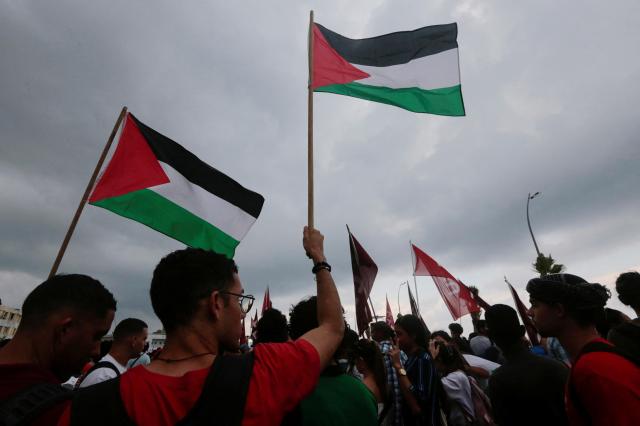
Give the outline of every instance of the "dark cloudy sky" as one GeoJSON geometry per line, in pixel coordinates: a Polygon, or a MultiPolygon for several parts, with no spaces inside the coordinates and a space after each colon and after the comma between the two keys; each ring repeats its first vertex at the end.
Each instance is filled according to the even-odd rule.
{"type": "MultiPolygon", "coordinates": [[[[458,23],[462,84],[468,117],[458,118],[415,114],[393,107],[330,94],[315,94],[316,225],[326,236],[326,250],[349,320],[353,318],[353,288],[345,223],[374,258],[380,271],[371,296],[381,312],[386,293],[396,314],[399,283],[413,280],[409,244],[410,239],[466,283],[476,285],[489,303],[511,303],[502,278],[506,274],[523,296],[535,254],[525,221],[526,193],[543,192],[531,205],[532,221],[541,250],[556,257],[571,272],[611,286],[619,272],[640,268],[639,165],[640,31],[640,3],[634,0],[610,2],[401,1],[173,2],[0,0],[0,296],[5,304],[19,306],[28,292],[45,278],[99,154],[123,104],[144,122],[175,140],[218,169],[266,197],[263,213],[238,249],[236,258],[246,290],[261,299],[268,284],[275,306],[286,311],[292,303],[315,291],[309,263],[301,247],[301,230],[306,221],[306,105],[308,12],[313,8],[318,22],[347,37],[360,38],[454,21],[458,23]]],[[[138,315],[158,327],[148,300],[149,275],[159,258],[182,244],[102,209],[87,206],[61,266],[62,272],[81,272],[97,277],[114,292],[119,302],[118,319],[138,315]]],[[[433,328],[445,327],[451,319],[430,278],[416,278],[424,317],[433,328]]],[[[400,302],[405,313],[408,308],[405,287],[400,302]]]]}

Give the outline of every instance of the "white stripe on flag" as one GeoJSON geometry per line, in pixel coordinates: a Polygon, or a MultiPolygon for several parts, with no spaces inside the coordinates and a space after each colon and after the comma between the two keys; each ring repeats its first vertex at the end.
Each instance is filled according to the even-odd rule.
{"type": "Polygon", "coordinates": [[[451,49],[446,51],[420,58],[404,64],[383,67],[367,66],[354,64],[354,66],[371,75],[368,78],[354,81],[354,82],[373,86],[381,86],[395,89],[417,87],[426,90],[456,86],[460,84],[458,49],[451,49]]]}
{"type": "Polygon", "coordinates": [[[238,207],[192,183],[177,171],[167,164],[159,161],[162,168],[169,178],[171,182],[148,188],[216,227],[234,239],[241,241],[257,219],[238,207]]]}

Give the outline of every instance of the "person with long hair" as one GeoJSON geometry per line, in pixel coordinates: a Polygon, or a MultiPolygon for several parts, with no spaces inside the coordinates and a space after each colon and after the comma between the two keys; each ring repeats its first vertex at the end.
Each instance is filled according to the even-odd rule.
{"type": "Polygon", "coordinates": [[[432,341],[430,348],[430,352],[436,360],[436,366],[442,377],[442,384],[449,402],[448,426],[465,426],[473,423],[475,416],[471,390],[471,385],[465,371],[465,363],[463,358],[459,351],[452,345],[445,345],[440,342],[432,341]]]}
{"type": "Polygon", "coordinates": [[[353,350],[354,362],[357,369],[363,376],[363,383],[375,397],[378,408],[378,416],[381,413],[385,405],[390,402],[388,396],[386,374],[382,354],[376,343],[365,339],[360,339],[356,344],[353,350]]]}
{"type": "Polygon", "coordinates": [[[440,412],[438,401],[438,388],[439,378],[432,358],[428,350],[429,332],[421,319],[413,315],[404,315],[395,322],[395,330],[399,348],[395,348],[392,352],[393,366],[398,375],[403,398],[403,416],[405,425],[426,426],[441,425],[440,412]],[[400,350],[404,351],[408,357],[403,366],[400,360],[400,350]]]}

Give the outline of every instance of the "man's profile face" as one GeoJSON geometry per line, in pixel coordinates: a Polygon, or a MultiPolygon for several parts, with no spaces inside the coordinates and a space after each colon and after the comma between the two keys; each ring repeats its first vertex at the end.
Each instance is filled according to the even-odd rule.
{"type": "MultiPolygon", "coordinates": [[[[239,341],[244,332],[242,328],[242,319],[247,315],[241,310],[239,297],[231,294],[224,295],[228,301],[224,308],[224,314],[221,318],[222,324],[222,330],[220,339],[220,343],[222,347],[233,352],[239,350],[239,341]]],[[[233,273],[233,283],[224,291],[231,293],[240,294],[244,294],[244,289],[237,273],[233,273]]]]}
{"type": "Polygon", "coordinates": [[[530,298],[531,307],[528,312],[532,319],[534,324],[541,336],[546,337],[555,336],[558,325],[559,318],[558,317],[558,311],[557,306],[536,300],[535,298],[530,298]]]}
{"type": "Polygon", "coordinates": [[[115,310],[109,310],[103,318],[99,318],[89,315],[76,315],[71,317],[70,321],[63,326],[54,339],[53,350],[54,354],[52,367],[54,374],[62,380],[67,380],[71,375],[75,375],[79,373],[84,365],[93,358],[97,358],[100,353],[100,343],[102,338],[109,330],[115,314],[115,310]]]}
{"type": "Polygon", "coordinates": [[[131,346],[133,355],[131,357],[136,356],[143,352],[145,348],[146,343],[148,336],[148,329],[144,328],[142,332],[132,337],[131,346]]]}

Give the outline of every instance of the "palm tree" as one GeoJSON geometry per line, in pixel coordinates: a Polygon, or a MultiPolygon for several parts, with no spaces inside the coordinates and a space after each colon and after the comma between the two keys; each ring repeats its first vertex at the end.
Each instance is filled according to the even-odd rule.
{"type": "Polygon", "coordinates": [[[541,278],[549,274],[557,274],[562,272],[566,270],[566,267],[562,264],[557,264],[551,255],[547,256],[546,257],[543,253],[539,253],[535,261],[532,265],[535,271],[539,273],[541,278]]]}

